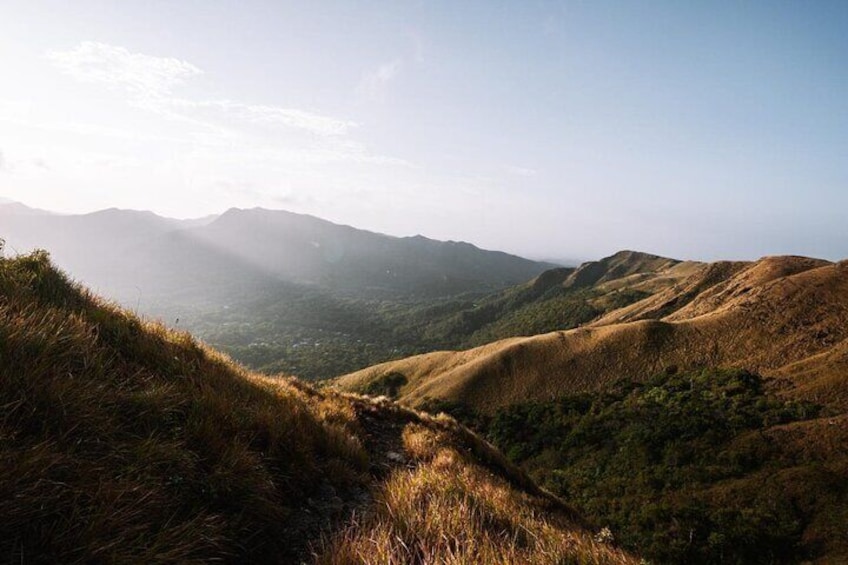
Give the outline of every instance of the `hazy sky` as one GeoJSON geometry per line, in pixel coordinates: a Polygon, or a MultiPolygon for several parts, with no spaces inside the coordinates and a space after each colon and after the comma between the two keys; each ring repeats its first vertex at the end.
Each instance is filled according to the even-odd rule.
{"type": "Polygon", "coordinates": [[[843,259],[848,251],[848,2],[801,1],[369,2],[60,1],[0,0],[0,196],[58,211],[79,212],[114,206],[150,210],[176,217],[202,216],[235,206],[284,208],[391,234],[465,240],[535,257],[596,257],[625,247],[702,260],[793,253],[843,259]]]}

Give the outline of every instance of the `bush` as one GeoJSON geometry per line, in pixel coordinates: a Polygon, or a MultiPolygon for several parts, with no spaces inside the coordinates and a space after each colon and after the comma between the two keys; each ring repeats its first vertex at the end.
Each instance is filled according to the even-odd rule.
{"type": "Polygon", "coordinates": [[[369,382],[360,392],[370,396],[385,396],[391,398],[397,398],[400,388],[404,386],[407,382],[407,378],[402,374],[398,372],[391,372],[369,382]]]}

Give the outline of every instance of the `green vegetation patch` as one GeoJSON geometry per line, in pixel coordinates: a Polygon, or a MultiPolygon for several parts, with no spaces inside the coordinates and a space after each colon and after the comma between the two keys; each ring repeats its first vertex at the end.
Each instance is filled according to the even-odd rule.
{"type": "Polygon", "coordinates": [[[781,472],[806,465],[788,456],[763,432],[772,426],[814,418],[820,409],[811,403],[784,400],[766,391],[762,377],[742,370],[706,370],[696,373],[659,375],[644,383],[622,382],[602,395],[572,395],[551,402],[516,405],[485,417],[454,406],[441,406],[485,433],[512,461],[523,465],[540,484],[564,497],[597,525],[610,527],[618,542],[659,563],[773,563],[796,562],[809,548],[802,547],[801,535],[810,518],[781,478],[781,472]]]}
{"type": "Polygon", "coordinates": [[[369,382],[359,393],[374,396],[385,396],[391,398],[395,398],[399,395],[400,388],[407,384],[408,380],[402,373],[396,372],[392,372],[384,374],[380,377],[369,382]]]}
{"type": "Polygon", "coordinates": [[[183,324],[203,339],[251,368],[270,374],[282,372],[311,380],[329,378],[388,361],[440,349],[465,349],[508,337],[532,335],[574,328],[591,321],[613,309],[628,305],[649,296],[647,292],[625,289],[606,293],[590,288],[568,288],[560,285],[565,272],[551,271],[554,278],[513,287],[490,294],[468,293],[448,298],[421,297],[402,300],[359,297],[293,284],[281,285],[256,298],[216,308],[210,306],[190,314],[182,310],[183,324]]]}

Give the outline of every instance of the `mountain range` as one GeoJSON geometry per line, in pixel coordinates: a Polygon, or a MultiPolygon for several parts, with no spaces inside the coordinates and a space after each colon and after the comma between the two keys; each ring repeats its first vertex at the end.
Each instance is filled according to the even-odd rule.
{"type": "Polygon", "coordinates": [[[461,297],[481,297],[522,282],[553,266],[500,252],[483,250],[464,242],[441,242],[422,237],[394,237],[336,224],[310,216],[281,211],[232,209],[222,214],[194,220],[174,220],[146,212],[112,209],[81,215],[60,215],[30,208],[18,203],[0,204],[0,233],[10,254],[46,248],[56,265],[100,294],[145,316],[159,319],[188,330],[253,368],[269,372],[281,371],[309,378],[325,378],[382,361],[427,350],[430,341],[397,334],[398,321],[419,309],[461,297]]]}
{"type": "Polygon", "coordinates": [[[394,237],[336,224],[307,215],[261,209],[232,209],[220,215],[196,220],[174,220],[146,212],[112,209],[81,215],[57,215],[13,203],[0,206],[0,231],[8,248],[21,253],[37,248],[49,249],[56,263],[82,282],[125,304],[136,305],[140,288],[153,310],[177,297],[194,297],[200,300],[220,287],[254,291],[280,282],[313,286],[345,295],[374,298],[427,296],[431,297],[492,290],[522,282],[552,266],[500,252],[483,250],[464,242],[441,242],[422,237],[394,237]]]}

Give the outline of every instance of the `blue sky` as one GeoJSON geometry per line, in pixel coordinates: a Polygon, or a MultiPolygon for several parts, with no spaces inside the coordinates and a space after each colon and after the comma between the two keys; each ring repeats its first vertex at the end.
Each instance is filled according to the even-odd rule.
{"type": "Polygon", "coordinates": [[[177,217],[200,216],[234,206],[284,208],[387,233],[462,240],[535,257],[595,257],[628,247],[684,258],[744,258],[791,253],[837,258],[848,257],[848,158],[848,2],[94,2],[4,1],[0,7],[0,196],[59,211],[79,212],[112,206],[147,209],[177,217]]]}

